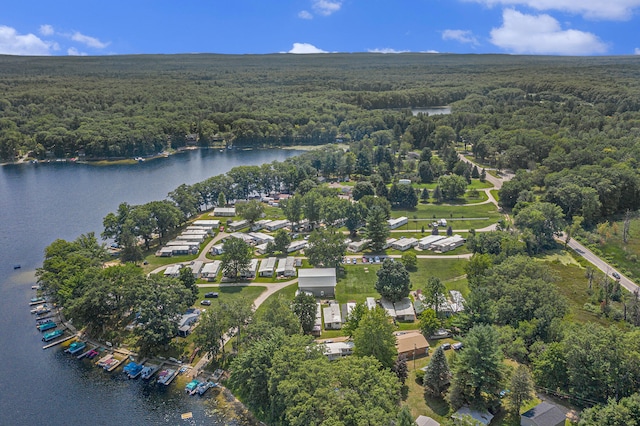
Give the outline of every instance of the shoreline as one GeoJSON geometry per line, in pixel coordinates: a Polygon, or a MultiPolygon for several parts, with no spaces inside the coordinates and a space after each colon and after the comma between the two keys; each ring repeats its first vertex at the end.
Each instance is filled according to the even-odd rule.
{"type": "MultiPolygon", "coordinates": [[[[298,145],[276,146],[244,147],[235,147],[231,149],[213,146],[209,147],[200,147],[196,146],[190,147],[184,147],[174,150],[166,151],[146,157],[124,158],[85,160],[80,160],[76,157],[68,158],[61,158],[40,160],[24,157],[18,160],[11,162],[0,162],[0,166],[11,166],[27,164],[34,165],[56,163],[64,163],[81,164],[95,166],[122,165],[132,165],[164,158],[184,153],[188,151],[201,150],[242,151],[246,151],[276,149],[306,151],[311,151],[319,149],[330,144],[324,144],[322,145],[298,145]]],[[[347,144],[336,144],[344,149],[348,149],[347,144]]]]}

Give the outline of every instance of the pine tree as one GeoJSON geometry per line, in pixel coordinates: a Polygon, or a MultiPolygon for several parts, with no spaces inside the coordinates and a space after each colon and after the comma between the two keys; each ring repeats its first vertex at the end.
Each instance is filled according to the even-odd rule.
{"type": "Polygon", "coordinates": [[[434,189],[433,196],[434,200],[438,203],[440,203],[443,201],[443,197],[442,192],[439,186],[436,186],[435,191],[434,189]]]}
{"type": "Polygon", "coordinates": [[[428,202],[429,196],[429,192],[427,188],[423,188],[423,189],[421,193],[421,201],[425,203],[428,202]]]}
{"type": "Polygon", "coordinates": [[[395,422],[396,426],[414,426],[415,424],[408,406],[404,405],[402,408],[399,412],[396,423],[395,422]]]}
{"type": "Polygon", "coordinates": [[[392,369],[392,370],[396,375],[404,386],[406,380],[408,376],[408,372],[407,361],[406,355],[400,354],[396,360],[392,369]]]}
{"type": "Polygon", "coordinates": [[[518,416],[521,408],[524,403],[532,399],[534,395],[533,385],[530,373],[528,369],[525,365],[519,365],[512,376],[510,383],[509,405],[513,415],[518,416]]]}
{"type": "Polygon", "coordinates": [[[485,182],[486,180],[486,170],[483,168],[480,174],[480,180],[481,182],[485,182]]]}
{"type": "Polygon", "coordinates": [[[369,212],[366,221],[366,231],[365,231],[367,238],[371,240],[370,247],[373,252],[381,252],[386,242],[386,240],[389,235],[389,230],[386,218],[386,213],[380,206],[373,206],[369,212]]]}
{"type": "Polygon", "coordinates": [[[480,175],[479,171],[476,165],[474,165],[471,173],[471,177],[475,179],[477,179],[481,176],[480,175]]]}
{"type": "Polygon", "coordinates": [[[431,359],[426,370],[425,375],[423,380],[426,390],[436,397],[440,397],[450,382],[451,374],[444,350],[442,346],[439,346],[436,350],[431,359]]]}

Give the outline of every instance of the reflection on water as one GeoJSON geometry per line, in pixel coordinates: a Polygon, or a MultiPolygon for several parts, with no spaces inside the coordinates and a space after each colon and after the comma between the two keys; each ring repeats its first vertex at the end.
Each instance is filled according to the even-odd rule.
{"type": "Polygon", "coordinates": [[[411,109],[413,115],[416,116],[420,114],[437,115],[442,115],[451,114],[451,106],[436,106],[434,107],[426,107],[422,108],[418,107],[411,109]]]}

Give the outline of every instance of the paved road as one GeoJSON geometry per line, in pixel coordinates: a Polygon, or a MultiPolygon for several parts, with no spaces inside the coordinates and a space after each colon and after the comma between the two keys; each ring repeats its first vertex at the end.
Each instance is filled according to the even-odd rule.
{"type": "MultiPolygon", "coordinates": [[[[619,273],[621,277],[619,281],[621,285],[631,293],[639,289],[638,285],[637,285],[614,268],[596,255],[587,248],[572,238],[568,244],[568,246],[604,273],[609,276],[614,272],[619,273]]],[[[558,242],[565,243],[565,236],[563,235],[556,239],[558,242]]]]}

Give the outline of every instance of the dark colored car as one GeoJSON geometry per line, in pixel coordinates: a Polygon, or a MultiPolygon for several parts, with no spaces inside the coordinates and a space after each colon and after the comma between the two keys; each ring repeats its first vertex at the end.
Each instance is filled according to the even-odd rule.
{"type": "Polygon", "coordinates": [[[621,277],[617,272],[613,272],[612,275],[615,279],[619,280],[621,277]]]}
{"type": "Polygon", "coordinates": [[[218,298],[219,294],[216,292],[207,292],[209,293],[205,293],[205,298],[218,298]]]}

